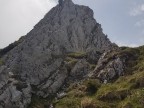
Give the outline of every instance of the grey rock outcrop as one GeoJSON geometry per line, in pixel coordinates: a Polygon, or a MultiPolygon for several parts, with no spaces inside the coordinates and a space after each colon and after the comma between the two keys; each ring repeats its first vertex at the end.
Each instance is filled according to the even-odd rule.
{"type": "Polygon", "coordinates": [[[83,59],[79,61],[78,61],[71,71],[70,73],[70,77],[72,77],[72,79],[76,81],[76,80],[83,79],[84,76],[87,75],[90,69],[89,68],[88,62],[84,59],[83,59]]]}
{"type": "MultiPolygon", "coordinates": [[[[48,96],[57,92],[69,78],[69,75],[75,79],[75,76],[81,76],[82,79],[88,72],[87,61],[84,59],[77,62],[73,69],[69,72],[65,65],[64,60],[67,54],[71,52],[86,52],[89,56],[89,60],[97,61],[100,55],[97,52],[103,53],[106,50],[110,50],[118,47],[116,45],[111,43],[107,37],[102,31],[101,25],[97,23],[93,16],[93,11],[89,7],[76,5],[70,0],[66,0],[63,2],[63,6],[59,7],[59,4],[55,7],[47,14],[45,16],[25,37],[23,41],[9,52],[5,55],[4,55],[2,59],[5,63],[5,69],[2,65],[0,68],[0,89],[1,93],[0,98],[0,108],[26,108],[31,101],[31,93],[44,97],[48,97],[48,96]],[[10,74],[11,77],[9,77],[9,72],[10,74]]],[[[113,64],[117,62],[121,62],[117,59],[113,64]]],[[[110,70],[112,73],[113,74],[112,70],[110,70]]]]}
{"type": "Polygon", "coordinates": [[[0,71],[0,108],[26,108],[31,101],[31,86],[29,84],[25,83],[25,87],[24,84],[20,84],[20,83],[21,82],[16,79],[11,77],[13,76],[12,72],[9,72],[9,69],[5,66],[1,66],[0,71]]]}
{"type": "Polygon", "coordinates": [[[111,55],[112,52],[110,51],[108,51],[104,53],[103,54],[100,58],[98,62],[96,67],[91,76],[96,77],[94,78],[98,78],[105,83],[106,82],[113,80],[119,77],[120,76],[124,75],[124,72],[123,74],[125,67],[124,59],[117,56],[115,56],[111,55]]]}

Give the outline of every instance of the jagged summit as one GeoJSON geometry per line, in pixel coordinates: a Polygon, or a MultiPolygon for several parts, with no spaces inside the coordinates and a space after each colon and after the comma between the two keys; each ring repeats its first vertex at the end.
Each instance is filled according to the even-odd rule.
{"type": "Polygon", "coordinates": [[[73,0],[59,0],[59,6],[64,6],[62,5],[67,3],[70,4],[75,4],[71,1],[73,0]]]}
{"type": "MultiPolygon", "coordinates": [[[[53,39],[51,40],[55,39],[53,45],[56,41],[56,46],[60,47],[60,46],[64,48],[67,51],[74,51],[72,52],[81,51],[88,51],[92,49],[97,49],[95,50],[101,51],[106,50],[113,47],[114,46],[105,35],[102,31],[101,25],[96,22],[93,16],[93,12],[89,7],[76,5],[70,0],[65,0],[62,7],[58,7],[60,6],[58,5],[51,10],[35,27],[37,29],[34,29],[31,33],[35,32],[34,30],[37,30],[37,33],[43,32],[44,31],[46,33],[41,33],[43,37],[43,35],[47,35],[53,39]]],[[[41,38],[40,36],[37,38],[41,38]]]]}
{"type": "Polygon", "coordinates": [[[90,72],[90,68],[89,63],[92,62],[96,63],[99,58],[100,54],[106,50],[110,50],[116,47],[114,43],[113,45],[102,31],[101,24],[97,23],[93,16],[93,11],[89,7],[85,6],[80,6],[73,3],[72,0],[64,0],[62,6],[58,5],[50,10],[45,16],[25,37],[22,42],[21,42],[15,47],[11,50],[5,55],[4,55],[2,59],[5,63],[4,66],[0,66],[0,90],[3,90],[0,94],[0,103],[0,108],[16,108],[14,107],[22,108],[26,108],[31,101],[32,94],[44,97],[48,97],[56,93],[63,87],[74,81],[78,81],[82,79],[90,72]],[[4,98],[7,101],[3,101],[4,98]]]}

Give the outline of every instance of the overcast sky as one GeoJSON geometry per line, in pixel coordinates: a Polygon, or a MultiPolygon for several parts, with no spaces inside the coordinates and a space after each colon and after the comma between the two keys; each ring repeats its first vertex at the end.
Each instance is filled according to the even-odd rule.
{"type": "MultiPolygon", "coordinates": [[[[102,24],[102,27],[105,34],[107,34],[111,41],[116,43],[121,46],[125,45],[135,47],[135,46],[144,45],[144,0],[73,0],[74,2],[75,3],[83,5],[86,5],[93,9],[96,21],[102,24]]],[[[57,4],[57,0],[0,0],[0,48],[2,48],[13,42],[22,36],[27,34],[39,20],[43,18],[46,13],[53,7],[57,4]]]]}

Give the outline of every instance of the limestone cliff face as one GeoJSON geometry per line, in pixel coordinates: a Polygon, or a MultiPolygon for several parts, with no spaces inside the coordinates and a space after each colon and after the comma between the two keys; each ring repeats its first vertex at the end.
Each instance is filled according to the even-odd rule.
{"type": "Polygon", "coordinates": [[[93,16],[93,11],[89,7],[76,5],[70,0],[65,0],[62,6],[58,5],[52,9],[45,16],[25,37],[23,41],[4,56],[3,56],[2,60],[5,62],[5,66],[0,66],[0,77],[2,77],[0,80],[0,108],[16,108],[14,107],[22,108],[26,108],[30,102],[31,98],[31,92],[40,96],[47,97],[52,94],[57,92],[66,82],[74,81],[74,77],[78,75],[78,78],[82,79],[89,72],[90,68],[88,65],[88,61],[97,61],[100,55],[99,53],[103,53],[105,50],[109,50],[113,49],[117,47],[116,45],[111,43],[107,37],[102,31],[101,25],[97,23],[93,16]],[[87,53],[88,57],[83,56],[83,57],[79,59],[75,58],[76,66],[74,66],[74,69],[68,69],[68,64],[70,63],[66,60],[67,55],[72,52],[87,53]],[[77,72],[81,70],[81,74],[77,72]],[[80,63],[80,67],[78,66],[80,63]]]}

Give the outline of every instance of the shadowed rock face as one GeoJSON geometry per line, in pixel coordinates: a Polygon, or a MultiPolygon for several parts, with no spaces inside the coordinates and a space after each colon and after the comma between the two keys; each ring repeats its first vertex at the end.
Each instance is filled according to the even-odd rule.
{"type": "Polygon", "coordinates": [[[64,84],[67,79],[68,82],[69,77],[74,78],[75,74],[82,77],[86,75],[89,71],[89,67],[87,65],[87,60],[85,59],[78,61],[77,65],[72,69],[72,73],[67,68],[64,61],[68,53],[75,52],[84,52],[88,54],[92,54],[90,59],[94,60],[99,58],[99,56],[93,56],[98,52],[102,53],[106,50],[110,50],[116,48],[115,44],[112,44],[107,37],[102,31],[101,25],[96,22],[93,16],[93,11],[89,7],[76,5],[70,0],[65,0],[60,8],[59,4],[51,10],[34,28],[33,30],[28,33],[23,41],[19,45],[14,48],[3,57],[2,60],[5,61],[5,66],[0,66],[0,77],[3,77],[0,80],[0,108],[11,108],[15,107],[22,108],[26,108],[29,103],[30,103],[31,93],[32,92],[40,96],[46,97],[53,93],[56,93],[64,84]],[[85,71],[81,75],[76,71],[79,70],[83,71],[83,67],[85,71]],[[80,70],[78,64],[80,64],[81,69],[80,70]],[[25,86],[20,86],[21,84],[25,84],[25,86]],[[3,101],[4,98],[8,101],[3,101]],[[80,63],[80,62],[84,61],[84,63],[80,63]],[[8,75],[11,73],[13,75],[8,75]]]}

